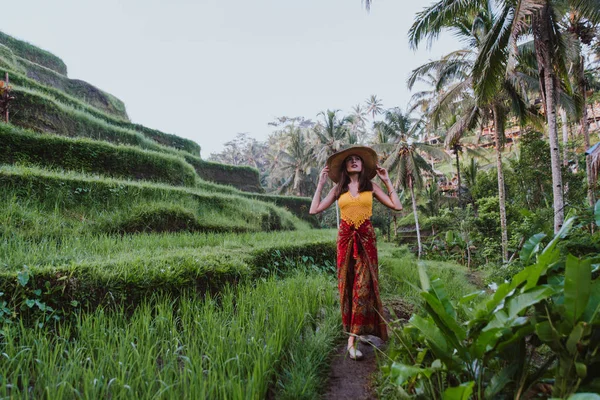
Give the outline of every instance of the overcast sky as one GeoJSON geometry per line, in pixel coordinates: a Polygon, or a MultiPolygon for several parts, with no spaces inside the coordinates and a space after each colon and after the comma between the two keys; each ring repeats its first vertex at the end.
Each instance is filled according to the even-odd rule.
{"type": "Polygon", "coordinates": [[[336,108],[349,113],[352,107],[374,94],[383,100],[384,107],[405,107],[410,97],[405,82],[411,70],[427,61],[457,48],[457,42],[447,33],[429,51],[424,46],[415,52],[408,48],[407,32],[417,12],[430,4],[430,0],[374,0],[371,12],[367,14],[360,0],[107,0],[101,1],[65,0],[19,0],[4,4],[1,31],[44,48],[62,58],[67,65],[69,77],[84,80],[124,100],[130,119],[134,122],[194,140],[201,145],[203,158],[222,150],[223,144],[240,132],[246,132],[252,137],[263,141],[272,130],[267,124],[280,116],[299,116],[315,119],[320,111],[336,108]]]}

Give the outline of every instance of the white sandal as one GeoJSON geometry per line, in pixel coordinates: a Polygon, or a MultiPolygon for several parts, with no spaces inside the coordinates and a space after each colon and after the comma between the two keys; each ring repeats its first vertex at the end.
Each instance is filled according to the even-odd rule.
{"type": "Polygon", "coordinates": [[[363,355],[357,348],[356,346],[352,346],[347,349],[348,351],[349,357],[354,360],[358,360],[362,359],[363,355]]]}

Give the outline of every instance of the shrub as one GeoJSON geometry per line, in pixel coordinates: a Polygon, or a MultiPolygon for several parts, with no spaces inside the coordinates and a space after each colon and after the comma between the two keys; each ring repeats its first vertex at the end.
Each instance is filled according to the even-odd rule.
{"type": "Polygon", "coordinates": [[[123,216],[129,214],[133,204],[139,207],[152,207],[156,204],[178,205],[194,211],[200,224],[211,230],[248,230],[253,231],[283,229],[295,229],[307,226],[292,214],[269,203],[237,196],[215,193],[205,193],[196,189],[85,176],[71,172],[59,174],[34,168],[10,167],[0,167],[0,201],[5,207],[0,213],[0,218],[6,219],[3,224],[6,229],[13,229],[25,235],[30,225],[23,225],[11,212],[11,208],[25,214],[32,225],[32,233],[39,238],[52,233],[59,235],[90,232],[99,224],[105,228],[111,220],[116,224],[113,229],[118,229],[124,220],[123,216]],[[56,220],[57,224],[45,224],[42,219],[56,220]]]}
{"type": "Polygon", "coordinates": [[[246,166],[236,166],[205,161],[195,156],[185,155],[185,160],[194,167],[198,175],[204,180],[217,183],[224,185],[230,185],[242,191],[247,192],[261,193],[264,192],[259,181],[259,173],[257,169],[246,166]]]}
{"type": "MultiPolygon", "coordinates": [[[[248,279],[254,279],[274,274],[286,274],[298,268],[315,267],[322,271],[330,273],[334,271],[336,248],[334,240],[319,241],[305,240],[298,236],[295,244],[274,243],[255,248],[221,249],[217,247],[191,247],[166,250],[151,256],[138,254],[134,251],[104,259],[78,259],[64,264],[52,266],[40,265],[27,270],[29,284],[26,288],[29,297],[34,297],[54,310],[71,310],[73,302],[92,309],[102,305],[121,305],[127,308],[134,307],[153,293],[159,292],[179,295],[190,288],[204,293],[220,291],[226,284],[248,279]]],[[[23,288],[18,279],[23,270],[0,272],[0,285],[3,289],[5,306],[19,314],[23,288]]]]}
{"type": "MultiPolygon", "coordinates": [[[[596,253],[582,259],[570,255],[562,256],[557,245],[572,228],[575,218],[571,218],[543,250],[539,250],[544,234],[535,235],[527,242],[520,254],[521,261],[526,267],[508,282],[500,284],[492,297],[473,304],[477,294],[467,295],[454,305],[447,295],[444,280],[430,280],[425,271],[420,269],[421,295],[425,302],[426,316],[414,315],[405,327],[396,331],[397,342],[391,347],[391,357],[382,368],[387,382],[407,397],[414,394],[432,398],[467,398],[473,394],[478,398],[492,399],[510,397],[516,393],[526,397],[541,395],[564,398],[577,392],[597,391],[599,362],[597,355],[600,345],[597,338],[600,334],[600,280],[592,275],[592,264],[598,262],[600,256],[596,253]],[[543,380],[547,375],[555,378],[549,391],[543,380]],[[457,308],[467,317],[464,324],[457,320],[457,308]]],[[[600,222],[600,201],[597,207],[600,222]]]]}
{"type": "Polygon", "coordinates": [[[55,71],[63,75],[67,76],[67,68],[65,63],[58,57],[45,50],[44,50],[24,41],[12,37],[0,31],[0,43],[8,47],[18,56],[38,64],[55,71]]]}
{"type": "Polygon", "coordinates": [[[0,141],[4,144],[0,149],[0,163],[11,164],[37,165],[55,168],[69,169],[105,175],[110,177],[158,181],[177,186],[194,186],[197,179],[194,169],[181,158],[168,154],[144,150],[135,147],[125,146],[116,146],[108,143],[84,139],[74,139],[51,135],[43,135],[26,131],[0,122],[0,141]]]}

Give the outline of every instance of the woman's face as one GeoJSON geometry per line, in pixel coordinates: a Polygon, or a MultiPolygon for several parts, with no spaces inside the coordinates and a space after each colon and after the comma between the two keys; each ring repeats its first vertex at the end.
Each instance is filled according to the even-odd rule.
{"type": "Polygon", "coordinates": [[[349,174],[354,173],[360,173],[362,170],[362,160],[359,156],[355,155],[350,155],[350,156],[346,158],[345,163],[346,169],[349,174]]]}

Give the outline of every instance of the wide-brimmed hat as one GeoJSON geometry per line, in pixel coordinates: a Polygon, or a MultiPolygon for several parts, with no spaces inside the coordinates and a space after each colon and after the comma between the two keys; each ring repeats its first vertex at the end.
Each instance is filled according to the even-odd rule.
{"type": "Polygon", "coordinates": [[[327,160],[326,164],[329,168],[328,176],[333,182],[337,183],[340,179],[345,159],[352,155],[358,155],[363,161],[363,169],[368,175],[369,179],[373,179],[376,175],[376,168],[378,160],[377,153],[372,148],[364,146],[354,146],[342,150],[331,155],[327,160]]]}

